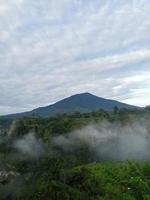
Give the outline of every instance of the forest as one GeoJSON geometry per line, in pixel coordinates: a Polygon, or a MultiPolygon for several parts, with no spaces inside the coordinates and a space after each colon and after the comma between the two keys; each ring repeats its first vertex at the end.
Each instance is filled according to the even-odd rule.
{"type": "Polygon", "coordinates": [[[13,121],[6,119],[0,119],[0,128],[1,132],[0,139],[0,199],[3,200],[92,200],[150,200],[150,115],[150,109],[148,107],[144,109],[120,109],[115,108],[110,113],[102,110],[85,114],[77,112],[71,115],[63,114],[48,118],[41,118],[35,117],[18,119],[13,121]]]}

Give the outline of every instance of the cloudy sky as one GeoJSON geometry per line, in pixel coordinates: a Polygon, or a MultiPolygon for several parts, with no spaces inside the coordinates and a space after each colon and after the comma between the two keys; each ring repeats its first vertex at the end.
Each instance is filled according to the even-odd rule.
{"type": "Polygon", "coordinates": [[[89,92],[102,97],[114,99],[131,104],[143,106],[150,104],[150,1],[146,0],[35,0],[0,0],[0,114],[5,114],[29,110],[41,106],[47,105],[66,97],[76,93],[89,92]]]}

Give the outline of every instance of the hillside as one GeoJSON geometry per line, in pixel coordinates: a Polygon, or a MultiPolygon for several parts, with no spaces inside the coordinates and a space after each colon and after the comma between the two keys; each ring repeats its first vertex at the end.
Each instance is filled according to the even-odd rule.
{"type": "Polygon", "coordinates": [[[126,109],[115,112],[101,111],[89,113],[75,113],[71,115],[61,115],[51,118],[26,118],[14,121],[11,128],[6,134],[0,135],[0,153],[1,157],[0,168],[0,199],[5,200],[61,200],[138,200],[150,200],[150,194],[150,127],[149,123],[150,119],[150,114],[149,110],[129,110],[126,109]]]}
{"type": "Polygon", "coordinates": [[[5,116],[5,118],[12,118],[31,117],[35,116],[40,117],[48,117],[55,116],[58,114],[67,113],[65,114],[70,114],[75,112],[79,112],[84,113],[93,112],[97,111],[101,109],[108,111],[111,111],[115,108],[113,107],[117,107],[120,109],[122,108],[133,109],[137,107],[130,105],[113,100],[107,99],[102,98],[91,94],[89,93],[83,93],[81,94],[77,94],[59,101],[54,104],[47,106],[38,108],[28,112],[15,114],[5,116]]]}

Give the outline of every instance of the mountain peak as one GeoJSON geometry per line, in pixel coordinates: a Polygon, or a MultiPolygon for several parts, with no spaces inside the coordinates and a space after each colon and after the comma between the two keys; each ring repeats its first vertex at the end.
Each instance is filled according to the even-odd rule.
{"type": "MultiPolygon", "coordinates": [[[[83,92],[85,93],[80,93],[72,95],[73,96],[94,96],[94,95],[88,92],[83,92]]],[[[68,98],[69,98],[69,97],[68,96],[68,98]]]]}
{"type": "Polygon", "coordinates": [[[90,95],[94,96],[94,95],[88,92],[83,92],[85,93],[79,93],[79,95],[90,95]]]}
{"type": "Polygon", "coordinates": [[[10,115],[6,116],[7,118],[11,118],[30,117],[36,116],[41,117],[49,117],[54,116],[58,114],[64,113],[69,114],[76,112],[86,113],[90,112],[94,112],[99,110],[102,109],[107,111],[111,111],[115,108],[113,107],[118,107],[119,109],[123,108],[132,109],[137,107],[130,105],[113,100],[107,99],[102,98],[92,94],[88,92],[83,92],[85,93],[76,94],[59,101],[51,105],[43,107],[38,108],[28,112],[10,115]]]}

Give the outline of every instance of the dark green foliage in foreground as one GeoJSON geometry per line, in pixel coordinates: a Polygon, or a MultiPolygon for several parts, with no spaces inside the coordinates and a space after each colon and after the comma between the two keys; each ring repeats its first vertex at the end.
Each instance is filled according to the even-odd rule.
{"type": "Polygon", "coordinates": [[[40,171],[36,171],[32,172],[26,181],[24,187],[13,194],[13,199],[38,199],[65,200],[69,199],[74,200],[89,200],[123,200],[136,200],[149,200],[150,196],[150,165],[146,164],[141,164],[141,165],[130,162],[129,163],[115,164],[93,164],[85,165],[77,167],[63,171],[61,164],[55,165],[56,170],[50,168],[52,167],[51,164],[48,171],[42,165],[40,171]]]}
{"type": "MultiPolygon", "coordinates": [[[[66,152],[56,147],[52,142],[52,138],[55,136],[66,135],[75,130],[80,129],[86,125],[99,123],[106,121],[117,123],[118,122],[124,125],[129,124],[136,120],[140,119],[140,124],[145,118],[148,122],[150,118],[149,109],[141,110],[119,110],[115,108],[113,112],[106,112],[102,110],[98,112],[84,114],[76,113],[72,115],[61,115],[54,118],[42,119],[38,118],[22,119],[16,121],[9,137],[6,135],[1,136],[0,141],[0,171],[12,172],[15,173],[3,178],[0,175],[0,199],[3,200],[80,200],[150,200],[150,166],[149,162],[145,162],[137,163],[132,161],[128,162],[116,162],[112,161],[102,162],[102,160],[96,160],[92,151],[85,145],[80,145],[79,148],[72,152],[66,152]],[[33,157],[16,150],[13,145],[16,140],[24,138],[28,133],[32,133],[36,138],[44,143],[46,151],[46,153],[39,157],[33,157]]],[[[150,130],[149,123],[147,125],[150,130]]]]}
{"type": "Polygon", "coordinates": [[[96,199],[137,199],[141,200],[144,199],[150,195],[150,167],[148,164],[140,165],[130,162],[129,163],[123,164],[93,164],[85,166],[75,168],[70,171],[68,180],[68,184],[75,188],[77,188],[81,191],[86,191],[86,192],[89,196],[93,196],[96,199]]]}

